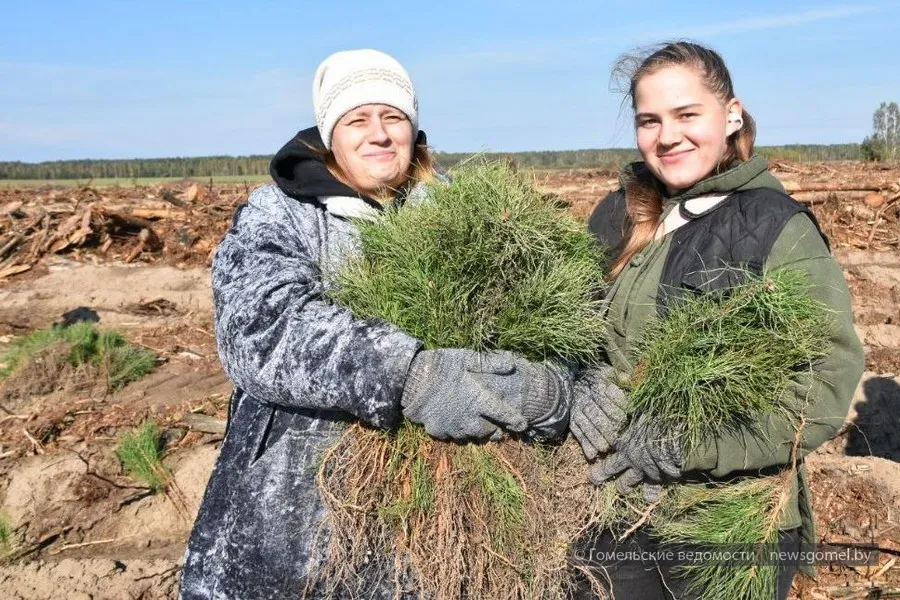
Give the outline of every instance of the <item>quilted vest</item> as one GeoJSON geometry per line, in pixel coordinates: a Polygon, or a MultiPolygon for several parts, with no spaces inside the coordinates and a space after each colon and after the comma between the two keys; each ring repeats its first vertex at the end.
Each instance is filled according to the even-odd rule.
{"type": "MultiPolygon", "coordinates": [[[[828,242],[812,212],[805,206],[781,192],[766,188],[733,192],[726,200],[703,213],[693,214],[686,209],[683,201],[675,208],[689,222],[673,232],[671,246],[664,265],[657,302],[659,315],[665,315],[668,306],[687,292],[703,293],[728,289],[740,284],[747,272],[757,275],[761,274],[767,257],[775,241],[790,218],[799,213],[806,214],[814,224],[827,246],[828,242]]],[[[612,249],[621,243],[625,229],[626,208],[624,192],[620,190],[609,195],[602,210],[596,210],[589,221],[589,229],[601,244],[612,249]]]]}

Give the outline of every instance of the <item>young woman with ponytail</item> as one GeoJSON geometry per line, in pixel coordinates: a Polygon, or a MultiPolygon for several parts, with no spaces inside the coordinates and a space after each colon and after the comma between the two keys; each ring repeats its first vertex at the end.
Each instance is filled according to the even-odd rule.
{"type": "MultiPolygon", "coordinates": [[[[807,273],[811,295],[834,311],[830,353],[814,366],[814,373],[799,373],[789,391],[805,409],[801,436],[786,418],[771,417],[754,428],[709,439],[687,455],[651,421],[617,422],[613,429],[605,416],[622,413],[603,399],[576,388],[570,427],[591,462],[590,479],[597,485],[614,479],[621,492],[641,484],[647,496],[657,494],[662,483],[687,479],[727,481],[739,476],[772,475],[798,464],[797,475],[790,479],[790,499],[778,525],[783,549],[806,549],[815,542],[809,488],[803,458],[840,429],[863,368],[863,351],[853,327],[849,292],[840,266],[830,255],[828,244],[809,209],[791,199],[767,169],[767,160],[754,154],[755,123],[735,94],[726,64],[715,51],[693,42],[668,43],[641,58],[621,58],[615,73],[627,76],[627,97],[631,102],[638,148],[644,161],[625,167],[619,190],[600,203],[588,225],[601,244],[614,249],[610,272],[612,286],[608,294],[610,330],[608,353],[613,368],[626,377],[633,371],[634,346],[648,321],[664,313],[677,294],[719,291],[738,284],[744,272],[769,272],[788,267],[807,273]]],[[[691,598],[675,564],[658,564],[651,551],[643,561],[616,561],[610,551],[647,551],[658,547],[642,528],[621,542],[610,531],[597,533],[579,554],[589,558],[616,598],[691,598]]],[[[780,564],[777,598],[786,598],[800,561],[780,564]]],[[[576,596],[588,598],[591,592],[582,589],[576,596]]]]}

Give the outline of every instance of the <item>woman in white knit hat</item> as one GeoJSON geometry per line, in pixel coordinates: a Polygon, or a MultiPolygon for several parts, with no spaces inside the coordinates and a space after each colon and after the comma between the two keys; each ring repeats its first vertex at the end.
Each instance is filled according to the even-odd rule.
{"type": "MultiPolygon", "coordinates": [[[[422,183],[436,176],[418,118],[417,96],[407,71],[391,56],[372,50],[356,50],[332,54],[318,67],[312,87],[317,126],[300,132],[276,154],[269,168],[275,183],[254,190],[235,215],[231,227],[216,252],[212,272],[218,350],[225,370],[235,385],[225,438],[191,536],[182,573],[181,599],[298,598],[322,560],[322,541],[327,538],[326,512],[314,480],[319,457],[355,419],[376,427],[391,428],[403,417],[422,424],[428,433],[441,439],[474,440],[489,438],[503,428],[550,438],[566,429],[570,374],[502,352],[502,361],[485,361],[475,352],[462,349],[423,350],[421,342],[385,321],[359,319],[324,296],[323,267],[340,261],[354,246],[356,228],[352,219],[374,218],[386,204],[426,201],[422,183]],[[505,363],[502,371],[488,371],[487,364],[505,363]]],[[[393,573],[366,573],[366,585],[346,595],[370,598],[396,598],[393,573]]],[[[415,589],[405,589],[404,597],[415,597],[415,589]]],[[[306,597],[325,597],[315,589],[306,597]]],[[[415,587],[399,581],[400,588],[415,587]]]]}

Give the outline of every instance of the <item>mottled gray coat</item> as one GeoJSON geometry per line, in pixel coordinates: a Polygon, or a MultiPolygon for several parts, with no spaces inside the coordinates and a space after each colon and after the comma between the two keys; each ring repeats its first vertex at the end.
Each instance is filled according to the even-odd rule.
{"type": "MultiPolygon", "coordinates": [[[[409,366],[421,343],[393,326],[378,320],[360,320],[325,298],[322,270],[333,268],[358,247],[356,227],[345,217],[367,218],[382,211],[377,202],[360,196],[332,176],[313,147],[322,146],[316,127],[299,132],[274,157],[269,170],[276,184],[257,188],[233,219],[232,226],[217,250],[212,269],[217,341],[221,362],[236,387],[230,408],[228,429],[188,545],[182,579],[182,600],[299,598],[308,578],[325,559],[319,552],[328,542],[326,511],[314,480],[320,455],[337,440],[349,422],[359,420],[377,427],[391,427],[401,419],[400,400],[409,366]]],[[[554,411],[532,424],[525,436],[549,440],[564,434],[568,420],[568,402],[562,400],[554,411]]],[[[395,589],[394,574],[378,572],[370,565],[354,598],[393,598],[395,589]]],[[[423,184],[413,188],[403,201],[407,206],[427,200],[423,184]]],[[[427,144],[422,130],[416,143],[427,144]]]]}
{"type": "MultiPolygon", "coordinates": [[[[359,419],[374,426],[391,427],[400,419],[400,397],[409,365],[421,342],[385,322],[354,319],[348,310],[323,299],[322,267],[339,260],[355,242],[355,227],[348,221],[329,213],[321,203],[300,201],[284,194],[276,185],[267,185],[252,192],[216,253],[212,270],[217,337],[222,364],[236,387],[230,410],[229,428],[197,518],[185,558],[181,592],[183,600],[221,598],[226,599],[299,598],[308,572],[323,557],[312,556],[314,539],[325,522],[325,510],[314,480],[319,455],[336,440],[348,421],[359,419]]],[[[364,596],[390,598],[391,584],[373,585],[364,596]]]]}

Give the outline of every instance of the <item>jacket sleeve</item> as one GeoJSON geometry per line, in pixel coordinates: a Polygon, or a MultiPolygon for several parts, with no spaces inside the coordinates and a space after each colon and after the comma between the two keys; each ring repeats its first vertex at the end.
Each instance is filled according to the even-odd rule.
{"type": "Polygon", "coordinates": [[[409,365],[421,342],[383,321],[355,319],[350,311],[325,299],[321,271],[310,246],[319,244],[326,225],[319,210],[287,198],[272,185],[254,190],[245,206],[235,216],[232,226],[214,255],[212,273],[216,331],[219,354],[225,370],[234,383],[258,401],[287,407],[342,410],[375,426],[390,427],[400,418],[400,399],[409,365]]]}
{"type": "MultiPolygon", "coordinates": [[[[829,354],[814,365],[813,369],[796,375],[786,393],[786,400],[798,409],[803,416],[797,459],[801,460],[816,448],[836,434],[845,420],[850,404],[864,367],[863,349],[853,326],[850,294],[841,267],[830,255],[818,231],[806,215],[799,213],[789,220],[774,244],[766,263],[766,269],[771,271],[783,268],[799,269],[807,273],[812,297],[830,308],[832,316],[831,350],[829,354]]],[[[685,459],[685,471],[709,471],[714,477],[722,477],[736,471],[755,470],[777,465],[790,464],[797,431],[796,423],[786,417],[773,415],[766,418],[755,432],[747,430],[720,436],[702,445],[685,459]]]]}

